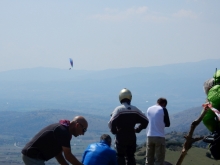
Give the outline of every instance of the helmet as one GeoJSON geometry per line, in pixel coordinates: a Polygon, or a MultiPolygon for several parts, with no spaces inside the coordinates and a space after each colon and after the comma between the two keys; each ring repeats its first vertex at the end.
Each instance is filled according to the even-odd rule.
{"type": "Polygon", "coordinates": [[[121,90],[119,94],[119,99],[120,103],[123,99],[127,99],[131,101],[132,99],[132,95],[130,91],[131,90],[129,90],[125,88],[121,90]]]}

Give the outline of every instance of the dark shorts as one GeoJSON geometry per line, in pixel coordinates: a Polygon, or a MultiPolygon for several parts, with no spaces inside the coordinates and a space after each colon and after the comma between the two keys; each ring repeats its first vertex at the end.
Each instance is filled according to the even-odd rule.
{"type": "Polygon", "coordinates": [[[34,159],[29,157],[22,154],[22,158],[24,163],[26,164],[24,165],[45,165],[44,161],[45,162],[46,161],[39,159],[34,159]]]}

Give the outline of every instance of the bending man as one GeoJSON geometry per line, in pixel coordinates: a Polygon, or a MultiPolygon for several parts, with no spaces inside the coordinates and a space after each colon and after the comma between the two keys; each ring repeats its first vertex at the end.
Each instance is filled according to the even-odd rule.
{"type": "Polygon", "coordinates": [[[80,135],[84,135],[87,129],[88,125],[88,124],[85,118],[81,116],[76,116],[71,122],[67,120],[62,120],[61,119],[59,123],[52,124],[44,128],[32,138],[32,140],[26,144],[26,145],[22,150],[22,158],[25,164],[26,165],[45,165],[44,161],[47,161],[52,158],[55,157],[59,163],[60,164],[64,165],[68,165],[69,163],[68,162],[75,165],[82,165],[71,152],[70,139],[71,141],[72,135],[76,137],[80,135]]]}

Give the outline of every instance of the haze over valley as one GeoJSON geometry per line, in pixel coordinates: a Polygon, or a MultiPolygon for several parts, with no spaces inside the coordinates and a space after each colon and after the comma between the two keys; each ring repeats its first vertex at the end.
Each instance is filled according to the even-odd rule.
{"type": "Polygon", "coordinates": [[[150,106],[156,103],[156,100],[160,97],[166,97],[168,100],[168,109],[170,113],[175,113],[190,108],[200,106],[205,100],[205,94],[203,90],[203,82],[212,77],[217,67],[219,68],[220,60],[206,60],[198,62],[176,64],[160,66],[135,68],[113,69],[97,71],[90,71],[49,68],[38,68],[15,70],[0,72],[0,99],[1,111],[15,111],[26,111],[50,109],[71,110],[80,112],[105,116],[109,116],[115,107],[119,105],[118,96],[119,92],[122,88],[126,88],[130,89],[133,95],[132,103],[144,112],[150,106]]]}

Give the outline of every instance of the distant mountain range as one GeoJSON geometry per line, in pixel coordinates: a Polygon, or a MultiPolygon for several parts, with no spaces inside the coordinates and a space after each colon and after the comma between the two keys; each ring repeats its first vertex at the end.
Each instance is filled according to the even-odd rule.
{"type": "Polygon", "coordinates": [[[109,132],[108,126],[107,123],[110,117],[102,117],[95,115],[90,115],[73,111],[59,110],[52,110],[44,109],[46,110],[32,111],[21,112],[15,111],[0,111],[0,120],[3,126],[1,130],[0,135],[14,136],[16,139],[16,137],[29,138],[31,137],[44,127],[48,125],[53,123],[57,123],[62,119],[66,119],[71,121],[74,117],[80,115],[84,116],[87,120],[89,124],[88,131],[90,133],[97,133],[105,131],[105,132],[109,132]]]}
{"type": "Polygon", "coordinates": [[[168,100],[168,109],[170,113],[175,113],[190,108],[199,106],[205,101],[205,95],[202,88],[204,81],[212,77],[215,71],[215,68],[220,68],[220,59],[206,60],[198,62],[184,63],[160,66],[136,68],[113,69],[98,71],[69,70],[50,68],[38,68],[15,70],[0,72],[0,111],[26,111],[50,109],[58,109],[76,111],[85,113],[105,116],[109,116],[115,107],[119,105],[118,95],[120,90],[125,87],[131,90],[133,97],[132,104],[144,111],[150,106],[154,104],[159,97],[166,97],[168,100]]]}
{"type": "MultiPolygon", "coordinates": [[[[200,106],[201,107],[196,107],[192,108],[179,112],[175,114],[170,115],[171,126],[168,128],[166,128],[166,131],[169,132],[173,131],[180,132],[188,132],[190,129],[191,123],[197,119],[198,119],[201,114],[203,108],[200,106]]],[[[209,132],[207,128],[206,128],[202,122],[196,127],[194,133],[199,134],[209,134],[209,132]]]]}
{"type": "MultiPolygon", "coordinates": [[[[12,111],[0,111],[0,120],[2,125],[0,134],[0,138],[2,135],[7,136],[11,136],[15,138],[15,139],[20,138],[30,138],[45,126],[54,123],[59,122],[60,119],[65,119],[72,120],[73,116],[82,115],[87,119],[89,124],[88,131],[82,138],[91,138],[91,134],[94,135],[101,135],[102,133],[106,133],[111,134],[108,127],[108,122],[111,116],[101,116],[82,113],[77,112],[73,111],[59,110],[40,110],[38,111],[28,111],[24,112],[12,111]]],[[[199,117],[202,109],[201,107],[197,107],[179,112],[175,114],[171,114],[170,117],[171,126],[165,129],[167,133],[172,131],[181,132],[188,132],[190,128],[191,123],[199,117]]],[[[202,122],[201,122],[195,131],[195,134],[199,134],[203,135],[209,133],[205,127],[202,122]]],[[[138,141],[145,141],[146,135],[146,130],[144,130],[139,134],[137,134],[138,138],[138,141]]]]}

